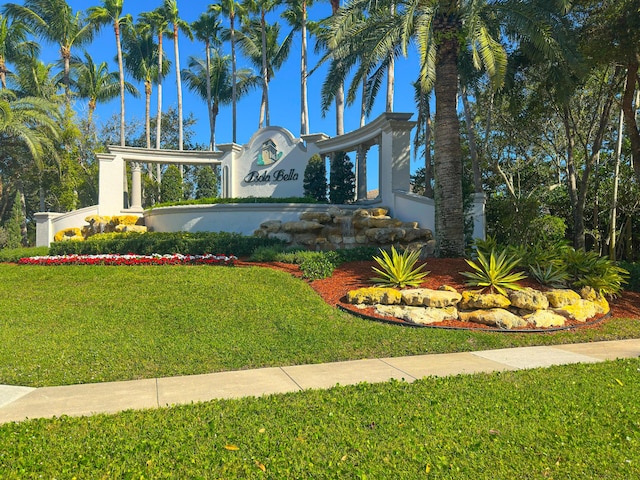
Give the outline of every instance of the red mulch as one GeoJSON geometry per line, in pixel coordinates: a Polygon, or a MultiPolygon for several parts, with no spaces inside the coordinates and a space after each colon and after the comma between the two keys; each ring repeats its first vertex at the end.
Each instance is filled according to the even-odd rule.
{"type": "MultiPolygon", "coordinates": [[[[359,288],[373,286],[369,279],[376,275],[371,268],[376,265],[372,260],[346,263],[338,267],[331,277],[309,282],[311,287],[331,306],[339,306],[356,314],[363,314],[371,317],[403,324],[410,324],[402,320],[386,317],[376,314],[373,308],[359,309],[345,302],[345,297],[348,291],[359,288]]],[[[448,285],[460,291],[465,288],[465,277],[458,272],[469,271],[469,267],[463,258],[429,258],[425,270],[430,272],[421,284],[423,288],[437,289],[443,285],[448,285]]],[[[624,292],[615,299],[610,300],[611,312],[609,318],[629,318],[640,319],[640,292],[624,292]]],[[[297,265],[278,262],[261,263],[238,261],[235,265],[246,266],[262,266],[283,271],[301,279],[302,275],[297,265]]],[[[455,321],[446,321],[436,324],[440,327],[484,329],[491,329],[491,327],[474,323],[455,321]]],[[[528,279],[518,284],[539,289],[545,289],[534,281],[528,279]]],[[[567,326],[582,326],[582,328],[595,328],[598,324],[585,325],[577,322],[567,321],[567,326]]]]}

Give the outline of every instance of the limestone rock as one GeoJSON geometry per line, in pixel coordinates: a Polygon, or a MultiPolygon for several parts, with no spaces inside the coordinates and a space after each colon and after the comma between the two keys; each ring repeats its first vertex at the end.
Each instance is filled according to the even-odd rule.
{"type": "Polygon", "coordinates": [[[353,304],[367,304],[371,305],[375,304],[392,305],[400,304],[402,297],[400,291],[392,288],[376,287],[371,287],[369,288],[362,288],[350,291],[347,294],[347,302],[353,304]]]}
{"type": "Polygon", "coordinates": [[[303,233],[317,231],[323,228],[323,224],[313,221],[293,221],[289,222],[285,222],[282,226],[282,231],[289,233],[303,233]]]}
{"type": "Polygon", "coordinates": [[[271,220],[273,221],[269,221],[263,222],[260,226],[260,230],[264,230],[268,233],[274,233],[279,231],[283,223],[279,220],[271,220]]]}
{"type": "Polygon", "coordinates": [[[390,316],[419,324],[424,324],[439,323],[446,320],[456,320],[458,315],[456,307],[435,308],[429,307],[401,306],[376,305],[376,312],[382,315],[390,316]]]}
{"type": "Polygon", "coordinates": [[[62,230],[56,233],[53,240],[57,242],[62,241],[80,241],[84,240],[82,233],[80,228],[75,227],[71,227],[62,230]]]}
{"type": "Polygon", "coordinates": [[[523,317],[527,322],[534,325],[539,328],[562,326],[565,324],[566,320],[564,316],[557,314],[549,310],[539,310],[534,312],[523,317]]]}
{"type": "Polygon", "coordinates": [[[300,215],[299,219],[302,221],[311,221],[321,223],[323,224],[330,223],[332,219],[331,215],[325,212],[305,212],[300,215]]]}
{"type": "Polygon", "coordinates": [[[594,317],[596,314],[596,307],[594,303],[588,300],[580,299],[576,302],[559,308],[552,309],[557,313],[570,319],[580,322],[584,322],[590,318],[594,317]]]}
{"type": "Polygon", "coordinates": [[[361,219],[360,223],[363,227],[370,228],[396,228],[402,226],[403,222],[397,219],[392,218],[384,216],[377,217],[370,217],[361,219]]]}
{"type": "Polygon", "coordinates": [[[593,300],[594,305],[596,310],[596,314],[605,314],[609,313],[610,309],[610,307],[609,303],[606,298],[601,295],[597,295],[595,300],[593,300]]]}
{"type": "Polygon", "coordinates": [[[549,302],[550,306],[554,308],[559,308],[575,303],[582,298],[580,296],[577,292],[569,289],[555,289],[549,291],[545,293],[549,302]]]}
{"type": "Polygon", "coordinates": [[[585,287],[582,287],[579,293],[581,298],[586,300],[595,301],[598,296],[597,292],[592,287],[588,286],[583,286],[585,287]]]}
{"type": "Polygon", "coordinates": [[[408,242],[411,242],[418,239],[429,240],[432,238],[432,233],[430,229],[412,228],[402,227],[405,231],[404,239],[408,242]]]}
{"type": "Polygon", "coordinates": [[[371,228],[365,232],[366,237],[371,241],[381,244],[389,243],[393,243],[397,239],[399,234],[400,234],[399,229],[393,228],[371,228]]]}
{"type": "Polygon", "coordinates": [[[417,222],[402,222],[400,226],[403,228],[410,229],[419,229],[419,223],[417,222]]]}
{"type": "Polygon", "coordinates": [[[342,216],[346,215],[346,212],[338,207],[334,206],[332,206],[328,208],[327,212],[331,217],[342,216]]]}
{"type": "Polygon", "coordinates": [[[376,217],[379,216],[386,216],[388,213],[388,208],[382,207],[379,207],[375,208],[370,208],[369,210],[370,216],[376,217]]]}
{"type": "Polygon", "coordinates": [[[417,306],[422,306],[440,308],[455,306],[460,301],[461,296],[457,291],[435,290],[423,288],[419,288],[417,289],[406,289],[401,291],[403,301],[406,305],[417,306]]]}
{"type": "Polygon", "coordinates": [[[115,226],[115,231],[124,233],[125,232],[129,232],[146,233],[147,231],[147,227],[142,225],[133,225],[123,224],[119,224],[115,226]]]}
{"type": "Polygon", "coordinates": [[[458,306],[459,308],[464,310],[483,309],[488,309],[499,308],[503,309],[509,307],[511,303],[508,298],[500,294],[485,294],[469,291],[464,291],[462,294],[461,300],[458,306]]]}
{"type": "Polygon", "coordinates": [[[353,214],[354,219],[361,218],[365,218],[370,216],[370,214],[369,210],[365,209],[358,209],[354,211],[353,214]]]}
{"type": "Polygon", "coordinates": [[[528,287],[518,291],[513,291],[509,293],[509,300],[514,307],[530,311],[545,310],[549,307],[549,302],[546,296],[543,292],[528,287]]]}
{"type": "Polygon", "coordinates": [[[468,322],[479,323],[491,326],[497,326],[501,328],[509,329],[517,327],[521,327],[526,325],[526,321],[522,318],[504,309],[498,308],[492,308],[494,309],[482,310],[476,310],[467,312],[459,311],[459,318],[461,321],[468,322]]]}
{"type": "Polygon", "coordinates": [[[267,233],[267,238],[271,238],[280,240],[287,243],[291,243],[292,241],[293,236],[290,234],[282,232],[274,232],[272,233],[267,233]]]}
{"type": "Polygon", "coordinates": [[[457,292],[457,290],[455,288],[448,285],[442,285],[437,289],[441,291],[457,292]]]}
{"type": "Polygon", "coordinates": [[[134,215],[121,215],[117,216],[112,216],[110,222],[113,226],[122,225],[137,225],[141,217],[134,215]]]}
{"type": "Polygon", "coordinates": [[[311,246],[316,245],[317,236],[312,233],[301,233],[293,235],[293,243],[300,245],[311,246]]]}

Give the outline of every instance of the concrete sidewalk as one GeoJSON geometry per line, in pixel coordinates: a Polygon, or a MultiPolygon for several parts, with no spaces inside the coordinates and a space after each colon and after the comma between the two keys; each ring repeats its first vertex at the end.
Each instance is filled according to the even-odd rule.
{"type": "Polygon", "coordinates": [[[0,423],[43,417],[48,418],[61,415],[80,416],[101,413],[113,413],[129,409],[157,408],[177,404],[289,392],[368,382],[372,383],[400,379],[410,382],[426,376],[442,376],[534,368],[573,363],[593,363],[620,358],[640,357],[640,339],[616,341],[478,351],[467,353],[437,354],[340,362],[325,364],[303,365],[131,381],[35,388],[0,385],[0,423]]]}

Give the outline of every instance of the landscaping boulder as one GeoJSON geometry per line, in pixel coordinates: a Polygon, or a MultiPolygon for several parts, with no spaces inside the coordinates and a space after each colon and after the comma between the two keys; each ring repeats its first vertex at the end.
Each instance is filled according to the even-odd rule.
{"type": "Polygon", "coordinates": [[[556,313],[579,322],[584,322],[588,319],[594,317],[596,314],[596,308],[594,303],[588,300],[585,300],[580,298],[574,303],[558,308],[553,309],[556,313]]]}
{"type": "Polygon", "coordinates": [[[403,301],[406,305],[415,306],[421,306],[439,308],[449,307],[457,305],[461,298],[461,295],[456,291],[435,290],[424,288],[419,288],[417,289],[406,289],[401,291],[403,301]]]}
{"type": "Polygon", "coordinates": [[[465,312],[461,311],[458,313],[460,321],[478,323],[491,326],[495,326],[506,329],[521,327],[526,325],[526,321],[522,318],[502,308],[494,308],[486,310],[477,310],[465,312]]]}
{"type": "Polygon", "coordinates": [[[380,305],[376,305],[376,312],[382,315],[389,316],[418,324],[426,324],[439,323],[446,320],[455,320],[459,317],[456,307],[435,308],[429,307],[420,307],[400,305],[401,306],[380,305]]]}
{"type": "Polygon", "coordinates": [[[563,326],[566,322],[566,318],[549,310],[539,310],[534,312],[523,317],[527,323],[534,325],[538,328],[554,327],[563,326]]]}
{"type": "Polygon", "coordinates": [[[549,306],[549,302],[546,295],[542,292],[528,287],[518,291],[513,291],[509,293],[509,299],[512,305],[517,308],[529,311],[546,310],[549,306]]]}
{"type": "Polygon", "coordinates": [[[347,302],[353,304],[365,304],[372,305],[376,304],[391,305],[400,304],[402,299],[401,292],[393,288],[375,287],[368,288],[362,288],[355,290],[349,291],[347,295],[347,302]]]}
{"type": "Polygon", "coordinates": [[[509,307],[511,303],[508,298],[500,294],[484,294],[471,291],[463,291],[458,307],[463,310],[484,309],[489,309],[498,308],[503,309],[509,307]]]}
{"type": "Polygon", "coordinates": [[[577,292],[569,289],[555,289],[545,292],[545,294],[549,302],[550,306],[554,308],[559,308],[575,303],[582,298],[580,296],[577,292]]]}

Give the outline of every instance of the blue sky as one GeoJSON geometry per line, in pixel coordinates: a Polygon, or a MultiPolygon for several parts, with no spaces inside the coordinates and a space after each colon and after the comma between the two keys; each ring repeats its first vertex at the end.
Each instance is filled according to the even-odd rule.
{"type": "MultiPolygon", "coordinates": [[[[271,81],[269,90],[271,125],[283,126],[298,136],[300,129],[299,115],[300,105],[300,35],[296,34],[289,58],[271,81]]],[[[396,61],[396,82],[394,112],[413,112],[415,121],[415,108],[411,83],[417,76],[417,61],[415,53],[407,59],[401,58],[396,61]]],[[[320,110],[320,89],[326,73],[326,68],[321,68],[308,78],[308,89],[310,124],[310,133],[322,132],[331,136],[335,135],[335,113],[331,109],[323,119],[320,110]]],[[[238,104],[238,144],[246,143],[257,128],[261,93],[259,88],[242,98],[238,104]]],[[[208,144],[208,120],[205,103],[187,89],[183,81],[184,114],[191,112],[198,121],[195,127],[196,135],[195,141],[202,144],[208,144]]],[[[97,63],[104,61],[110,62],[112,70],[117,71],[115,59],[115,43],[112,27],[103,27],[101,33],[87,49],[97,63]]],[[[179,40],[181,69],[186,67],[189,55],[204,57],[204,45],[181,34],[179,40]]],[[[217,143],[231,143],[231,106],[223,106],[218,116],[216,135],[217,143]]],[[[210,2],[203,2],[191,0],[178,0],[180,16],[189,23],[196,20],[210,2]]],[[[125,0],[124,11],[131,14],[135,19],[140,12],[152,10],[161,5],[161,0],[145,1],[125,0]]],[[[163,110],[176,105],[174,65],[163,85],[163,110]]],[[[144,120],[144,95],[139,99],[128,96],[126,100],[126,117],[144,120]]],[[[359,100],[345,110],[345,131],[350,131],[359,127],[359,105],[359,100]]],[[[98,123],[105,121],[119,111],[119,101],[113,101],[107,104],[98,105],[95,116],[98,123]]],[[[331,8],[328,2],[315,4],[310,10],[309,17],[314,20],[318,20],[330,14],[331,8]]],[[[75,11],[99,4],[99,0],[67,0],[75,11]]],[[[384,109],[384,90],[381,90],[370,118],[374,120],[384,109]]],[[[44,48],[43,57],[46,61],[57,61],[57,47],[52,45],[44,48]]],[[[281,35],[286,35],[289,26],[279,17],[280,12],[273,12],[267,20],[281,22],[281,35]]],[[[314,39],[309,38],[309,69],[317,64],[317,56],[313,53],[314,39]]],[[[174,61],[172,41],[166,41],[165,46],[167,57],[174,61]]],[[[250,63],[240,56],[238,62],[239,68],[251,68],[250,63]]],[[[82,114],[86,114],[86,104],[80,102],[75,108],[82,114]]],[[[156,112],[156,93],[154,88],[151,111],[156,112]]],[[[224,53],[229,53],[229,44],[222,46],[224,53]]],[[[80,55],[83,50],[76,49],[75,54],[80,55]]],[[[227,27],[226,19],[222,18],[223,23],[227,27]]],[[[418,165],[411,165],[414,170],[418,165]]]]}

